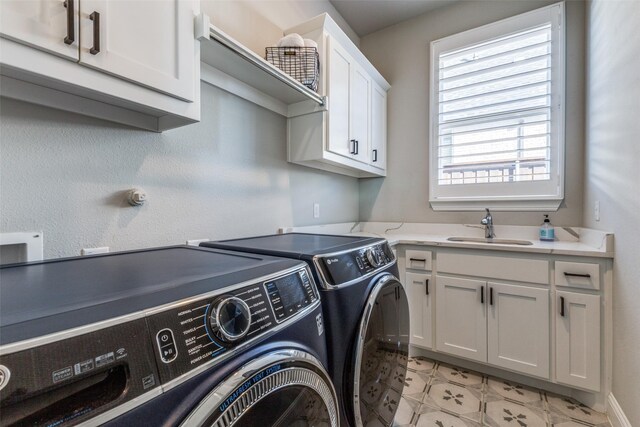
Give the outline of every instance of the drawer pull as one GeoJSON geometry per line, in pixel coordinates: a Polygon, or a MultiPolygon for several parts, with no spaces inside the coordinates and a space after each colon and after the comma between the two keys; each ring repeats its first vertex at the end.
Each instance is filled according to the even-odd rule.
{"type": "Polygon", "coordinates": [[[565,315],[565,299],[564,297],[560,297],[560,314],[563,318],[565,315]]]}
{"type": "Polygon", "coordinates": [[[485,303],[484,298],[485,293],[484,286],[481,286],[481,304],[484,304],[485,303]]]}
{"type": "Polygon", "coordinates": [[[426,263],[426,259],[412,258],[408,259],[413,262],[415,261],[416,262],[421,262],[426,263]]]}
{"type": "Polygon", "coordinates": [[[574,273],[564,272],[563,274],[568,277],[577,277],[590,278],[591,276],[591,275],[587,273],[585,274],[578,273],[574,273]]]}
{"type": "Polygon", "coordinates": [[[378,161],[378,151],[377,149],[373,149],[373,160],[371,161],[376,162],[378,161]]]}
{"type": "Polygon", "coordinates": [[[91,55],[95,55],[100,52],[100,13],[95,11],[91,13],[89,18],[93,21],[93,46],[90,50],[91,55]]]}
{"type": "Polygon", "coordinates": [[[63,4],[64,7],[67,8],[67,35],[64,39],[64,44],[71,45],[75,40],[75,19],[74,0],[66,0],[63,4]]]}
{"type": "Polygon", "coordinates": [[[490,299],[489,297],[490,301],[490,305],[494,305],[493,293],[493,289],[491,286],[489,289],[490,299]]]}
{"type": "Polygon", "coordinates": [[[428,297],[429,293],[429,279],[426,279],[425,284],[426,294],[428,297]]]}

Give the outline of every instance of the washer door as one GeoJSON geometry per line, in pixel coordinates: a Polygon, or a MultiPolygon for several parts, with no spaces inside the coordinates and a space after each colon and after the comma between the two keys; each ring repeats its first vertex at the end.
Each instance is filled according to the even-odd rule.
{"type": "Polygon", "coordinates": [[[310,354],[295,350],[284,350],[265,355],[251,362],[229,377],[206,397],[182,424],[182,426],[243,427],[267,426],[298,427],[314,426],[321,427],[338,427],[337,399],[329,377],[319,361],[310,354]]]}
{"type": "Polygon", "coordinates": [[[398,406],[404,385],[407,366],[409,338],[409,310],[407,297],[403,287],[397,278],[389,274],[378,280],[368,299],[360,326],[356,347],[354,374],[354,415],[357,426],[370,424],[391,426],[398,406]]]}

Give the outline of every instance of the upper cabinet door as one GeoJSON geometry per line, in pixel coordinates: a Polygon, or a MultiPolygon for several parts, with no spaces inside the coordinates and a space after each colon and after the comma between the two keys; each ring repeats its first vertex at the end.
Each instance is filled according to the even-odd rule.
{"type": "Polygon", "coordinates": [[[370,110],[370,92],[371,80],[365,71],[361,67],[353,65],[352,72],[350,114],[350,139],[354,141],[355,146],[352,153],[354,159],[363,162],[368,163],[369,159],[369,136],[370,130],[369,126],[370,110]]]}
{"type": "Polygon", "coordinates": [[[349,130],[350,122],[350,85],[352,62],[350,55],[334,40],[330,37],[327,37],[328,61],[328,82],[327,93],[330,107],[328,113],[328,130],[329,136],[327,149],[332,152],[349,158],[354,150],[355,144],[350,141],[350,134],[349,130]]]}
{"type": "Polygon", "coordinates": [[[100,0],[81,0],[80,5],[81,38],[80,63],[140,84],[187,101],[194,101],[195,40],[194,33],[194,3],[188,0],[166,0],[152,1],[136,0],[122,1],[100,0]]]}
{"type": "Polygon", "coordinates": [[[386,166],[387,127],[387,92],[373,82],[371,93],[372,102],[371,103],[371,136],[370,134],[371,143],[370,164],[375,167],[385,170],[386,166]]]}
{"type": "Polygon", "coordinates": [[[0,0],[0,36],[13,40],[75,61],[79,60],[78,6],[79,0],[0,0]]]}

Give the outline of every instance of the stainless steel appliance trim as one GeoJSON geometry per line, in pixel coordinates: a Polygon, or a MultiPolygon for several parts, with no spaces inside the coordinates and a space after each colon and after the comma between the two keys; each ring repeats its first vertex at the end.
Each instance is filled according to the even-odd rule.
{"type": "Polygon", "coordinates": [[[383,270],[396,264],[398,260],[392,251],[392,258],[391,262],[387,264],[353,280],[337,285],[330,284],[327,278],[326,278],[320,265],[320,259],[332,256],[340,255],[345,253],[356,252],[365,249],[367,249],[380,244],[388,244],[387,240],[381,240],[379,242],[352,249],[329,253],[316,255],[313,258],[313,263],[316,270],[317,270],[321,280],[320,286],[324,289],[332,290],[351,285],[359,281],[367,279],[375,275],[383,270]]]}
{"type": "Polygon", "coordinates": [[[360,410],[360,398],[359,394],[360,386],[360,371],[362,363],[362,356],[364,348],[367,328],[369,324],[371,314],[380,290],[389,282],[394,281],[401,284],[400,280],[392,274],[386,274],[377,281],[367,300],[363,316],[360,323],[359,331],[356,342],[356,346],[354,374],[354,391],[353,400],[356,425],[360,426],[364,425],[360,410]]]}
{"type": "MultiPolygon", "coordinates": [[[[310,354],[302,351],[291,349],[287,349],[270,353],[253,360],[241,368],[225,380],[212,391],[201,401],[193,412],[182,422],[181,426],[201,426],[207,419],[229,395],[233,391],[255,373],[278,363],[295,361],[305,363],[316,367],[323,375],[310,371],[307,379],[294,379],[288,376],[287,380],[270,384],[263,389],[261,395],[235,401],[240,403],[243,407],[239,414],[243,412],[271,393],[281,388],[292,385],[303,385],[312,389],[321,396],[329,411],[331,419],[331,427],[337,427],[339,424],[337,396],[333,385],[320,361],[310,354]]],[[[233,418],[225,419],[224,415],[220,418],[224,420],[221,425],[230,426],[237,420],[233,418]]],[[[235,409],[232,404],[226,411],[235,409]]],[[[297,368],[285,368],[286,372],[297,368]]],[[[247,391],[264,381],[250,387],[247,391]]],[[[298,370],[305,370],[301,366],[298,370]]]]}
{"type": "Polygon", "coordinates": [[[169,303],[149,309],[142,310],[115,318],[102,321],[26,340],[0,346],[0,356],[2,356],[69,338],[103,329],[149,316],[160,312],[179,307],[204,298],[212,297],[247,286],[261,282],[267,281],[280,276],[286,275],[304,268],[308,270],[308,266],[302,262],[298,266],[272,274],[263,276],[227,287],[222,289],[201,294],[178,301],[169,303]]]}

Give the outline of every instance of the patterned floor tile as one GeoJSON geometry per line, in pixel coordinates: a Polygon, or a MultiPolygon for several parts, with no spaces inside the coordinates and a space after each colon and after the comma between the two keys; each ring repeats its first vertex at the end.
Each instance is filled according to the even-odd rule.
{"type": "Polygon", "coordinates": [[[502,398],[508,399],[522,403],[542,403],[543,397],[542,393],[538,390],[498,378],[493,377],[489,377],[487,381],[487,387],[485,390],[487,394],[494,394],[502,398]]]}
{"type": "Polygon", "coordinates": [[[461,418],[449,413],[432,408],[430,408],[425,405],[425,411],[419,415],[416,423],[416,427],[480,427],[481,424],[467,419],[461,418]]]}
{"type": "Polygon", "coordinates": [[[413,394],[424,392],[428,383],[430,379],[429,375],[421,372],[417,372],[407,371],[404,385],[403,394],[410,395],[415,395],[413,394]]]}
{"type": "Polygon", "coordinates": [[[546,393],[547,410],[549,411],[552,423],[559,423],[564,421],[573,420],[594,425],[608,425],[609,422],[606,414],[597,412],[571,398],[552,394],[546,393]]]}
{"type": "Polygon", "coordinates": [[[547,416],[543,410],[537,410],[518,403],[505,400],[498,400],[486,403],[482,423],[485,425],[495,427],[548,427],[547,416]]]}
{"type": "Polygon", "coordinates": [[[420,372],[431,372],[435,368],[436,362],[419,356],[415,357],[410,357],[408,360],[408,364],[407,368],[410,370],[420,372]]]}
{"type": "Polygon", "coordinates": [[[376,409],[376,411],[380,416],[388,425],[392,423],[396,412],[399,406],[401,398],[401,394],[397,391],[391,388],[387,388],[383,393],[384,393],[381,400],[376,409]]]}
{"type": "Polygon", "coordinates": [[[417,417],[421,404],[420,402],[410,399],[408,399],[403,396],[400,401],[397,412],[394,419],[394,423],[399,426],[406,425],[410,425],[413,419],[417,417]]]}
{"type": "Polygon", "coordinates": [[[441,409],[467,419],[477,422],[481,422],[482,397],[482,393],[478,390],[471,388],[467,388],[448,382],[439,382],[434,379],[427,391],[427,395],[424,397],[423,402],[430,407],[441,409]]]}
{"type": "Polygon", "coordinates": [[[484,380],[483,376],[478,373],[446,364],[439,364],[435,373],[434,376],[442,380],[453,382],[466,386],[474,386],[481,389],[484,380]]]}

